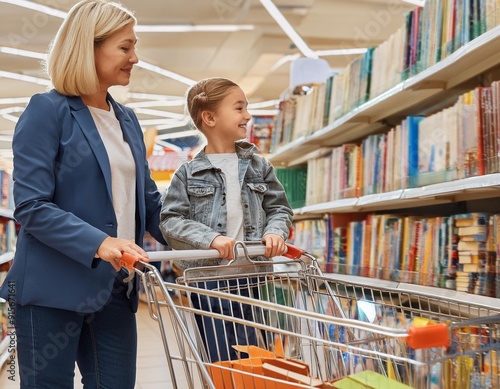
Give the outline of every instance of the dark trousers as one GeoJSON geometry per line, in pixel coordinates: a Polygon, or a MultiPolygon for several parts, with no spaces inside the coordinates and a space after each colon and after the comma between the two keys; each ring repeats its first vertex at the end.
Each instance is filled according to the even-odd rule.
{"type": "Polygon", "coordinates": [[[112,296],[106,305],[98,312],[87,314],[32,305],[24,306],[16,305],[16,327],[18,360],[21,383],[20,389],[68,389],[74,387],[74,373],[76,361],[82,375],[82,381],[85,389],[133,389],[135,385],[137,345],[137,333],[135,313],[131,309],[124,285],[117,280],[112,296]]]}

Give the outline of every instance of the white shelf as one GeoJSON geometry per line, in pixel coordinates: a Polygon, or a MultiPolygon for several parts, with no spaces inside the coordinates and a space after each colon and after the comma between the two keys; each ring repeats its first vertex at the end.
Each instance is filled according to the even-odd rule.
{"type": "Polygon", "coordinates": [[[401,209],[443,203],[447,203],[476,198],[488,198],[500,196],[500,173],[486,175],[473,177],[430,185],[418,188],[413,188],[382,193],[364,196],[357,198],[346,199],[307,206],[294,210],[294,215],[300,215],[303,219],[307,214],[314,216],[319,213],[329,213],[362,212],[379,210],[384,209],[401,209]]]}
{"type": "Polygon", "coordinates": [[[490,69],[500,64],[500,25],[463,46],[446,58],[416,75],[400,83],[325,127],[306,137],[302,137],[273,152],[267,158],[276,166],[289,166],[295,164],[295,160],[321,146],[336,146],[365,137],[386,126],[384,121],[392,117],[402,117],[414,114],[413,110],[418,106],[420,109],[429,108],[436,104],[436,99],[443,100],[443,92],[449,92],[450,96],[456,95],[458,91],[452,89],[490,69]]]}
{"type": "Polygon", "coordinates": [[[461,292],[453,290],[435,287],[418,285],[399,282],[351,275],[337,274],[325,274],[325,277],[333,281],[337,281],[351,285],[355,285],[367,288],[375,288],[386,289],[392,292],[410,294],[417,294],[420,296],[427,296],[431,298],[440,298],[457,302],[464,305],[469,304],[486,309],[500,311],[500,299],[461,292]]]}

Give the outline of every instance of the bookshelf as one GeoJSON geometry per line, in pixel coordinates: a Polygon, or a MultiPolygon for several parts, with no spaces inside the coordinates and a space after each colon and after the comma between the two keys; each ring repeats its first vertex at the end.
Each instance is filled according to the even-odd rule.
{"type": "MultiPolygon", "coordinates": [[[[333,149],[350,143],[357,144],[372,135],[387,133],[407,118],[413,116],[431,116],[452,106],[460,96],[482,86],[488,85],[500,79],[500,53],[497,49],[500,43],[500,24],[469,41],[438,62],[397,84],[316,131],[302,131],[308,135],[299,137],[286,144],[282,144],[267,157],[275,167],[292,167],[304,165],[328,155],[333,149]]],[[[303,206],[294,208],[294,220],[300,223],[324,218],[326,227],[316,223],[312,228],[318,230],[323,228],[330,243],[334,240],[328,218],[351,214],[384,214],[433,216],[437,214],[450,215],[471,212],[468,208],[477,210],[482,207],[487,211],[499,213],[499,209],[494,202],[500,195],[500,172],[451,180],[443,175],[442,182],[435,180],[429,185],[424,179],[419,185],[412,184],[393,190],[355,196],[341,195],[340,199],[324,201],[325,188],[307,188],[308,193],[316,191],[317,198],[303,206]]],[[[428,281],[408,283],[402,281],[377,280],[372,277],[364,277],[360,269],[359,275],[337,274],[326,266],[327,276],[333,280],[360,282],[368,287],[379,281],[389,288],[420,292],[478,304],[485,304],[493,310],[500,310],[500,298],[491,297],[438,287],[428,281]]],[[[331,255],[331,246],[323,251],[326,258],[331,255]]],[[[356,253],[354,257],[367,257],[364,251],[360,254],[356,253]]],[[[341,171],[341,165],[334,165],[330,165],[341,171]]],[[[336,227],[346,229],[338,221],[336,227]]],[[[446,258],[451,258],[451,248],[446,258]]],[[[351,234],[357,234],[354,229],[351,234]]]]}
{"type": "Polygon", "coordinates": [[[500,53],[498,49],[500,42],[500,26],[496,26],[463,46],[441,61],[386,91],[321,129],[308,136],[299,138],[269,154],[268,158],[276,166],[292,166],[302,163],[305,155],[317,152],[319,147],[332,146],[338,146],[348,142],[357,140],[388,128],[390,124],[398,121],[407,116],[435,111],[448,105],[450,98],[456,98],[459,94],[473,89],[477,82],[477,78],[488,72],[498,71],[500,63],[500,53]]]}

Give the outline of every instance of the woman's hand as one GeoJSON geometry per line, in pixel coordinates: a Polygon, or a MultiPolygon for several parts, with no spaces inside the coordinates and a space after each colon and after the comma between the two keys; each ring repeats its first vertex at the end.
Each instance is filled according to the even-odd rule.
{"type": "Polygon", "coordinates": [[[221,258],[230,260],[233,259],[233,252],[236,241],[235,239],[220,235],[212,241],[210,248],[215,249],[219,252],[221,258]]]}
{"type": "Polygon", "coordinates": [[[266,245],[265,256],[268,258],[270,258],[284,254],[286,251],[286,247],[284,239],[279,235],[270,233],[265,235],[262,239],[262,243],[266,245]]]}
{"type": "Polygon", "coordinates": [[[111,237],[107,237],[100,245],[96,254],[96,257],[101,258],[101,259],[110,263],[116,271],[119,271],[121,268],[119,260],[122,256],[122,252],[126,252],[138,258],[142,261],[148,262],[148,256],[146,252],[139,246],[130,240],[115,238],[111,237]]]}

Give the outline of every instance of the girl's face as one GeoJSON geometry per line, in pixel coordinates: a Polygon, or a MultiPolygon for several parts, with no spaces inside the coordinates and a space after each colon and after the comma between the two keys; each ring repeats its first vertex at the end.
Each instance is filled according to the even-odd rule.
{"type": "Polygon", "coordinates": [[[106,90],[110,87],[116,85],[120,85],[124,86],[129,84],[132,68],[138,62],[138,58],[135,47],[137,38],[133,29],[133,23],[125,26],[110,36],[95,48],[95,63],[97,74],[102,90],[106,90]]]}
{"type": "Polygon", "coordinates": [[[217,136],[226,140],[232,144],[233,142],[247,137],[247,124],[251,119],[252,117],[247,110],[248,102],[244,93],[240,88],[235,86],[229,89],[229,94],[223,99],[214,115],[216,122],[217,136]]]}

